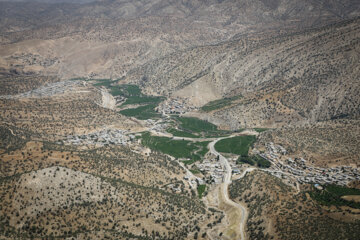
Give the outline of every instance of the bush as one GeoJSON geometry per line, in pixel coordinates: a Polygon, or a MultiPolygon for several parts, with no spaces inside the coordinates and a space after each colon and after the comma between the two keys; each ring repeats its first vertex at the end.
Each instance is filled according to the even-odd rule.
{"type": "Polygon", "coordinates": [[[261,168],[269,168],[271,165],[271,163],[267,160],[258,155],[250,156],[246,155],[244,156],[240,156],[237,160],[237,164],[246,163],[253,166],[256,165],[261,168]]]}

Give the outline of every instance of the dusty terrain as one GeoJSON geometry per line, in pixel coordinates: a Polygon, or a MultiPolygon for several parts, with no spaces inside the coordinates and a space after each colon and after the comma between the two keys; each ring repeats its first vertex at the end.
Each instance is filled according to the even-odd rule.
{"type": "Polygon", "coordinates": [[[211,239],[356,239],[359,235],[359,196],[355,189],[359,187],[358,171],[360,162],[360,95],[360,2],[351,0],[238,0],[196,0],[176,1],[154,0],[135,1],[127,0],[69,0],[12,1],[0,0],[0,239],[211,239]],[[313,179],[331,179],[327,175],[331,168],[341,171],[340,183],[354,189],[341,189],[347,193],[329,204],[322,197],[327,195],[326,185],[315,181],[301,181],[303,169],[309,170],[313,179]],[[237,135],[255,135],[246,154],[218,153],[213,145],[221,139],[237,135]],[[285,163],[265,169],[261,166],[239,161],[267,155],[273,159],[269,164],[285,163]],[[205,145],[185,154],[195,143],[205,145]],[[291,158],[307,164],[295,166],[291,158]],[[322,194],[315,199],[315,191],[322,194]],[[206,122],[184,116],[200,118],[206,122]],[[169,146],[182,146],[172,150],[169,146]]]}
{"type": "Polygon", "coordinates": [[[359,86],[356,82],[360,73],[357,66],[359,61],[359,19],[348,22],[344,22],[318,29],[305,31],[287,35],[281,35],[273,38],[257,39],[246,38],[221,44],[194,48],[179,52],[146,64],[126,75],[126,79],[133,81],[158,94],[171,94],[188,98],[197,105],[201,106],[212,100],[235,96],[243,96],[226,106],[207,113],[201,113],[202,117],[218,124],[228,124],[232,129],[247,127],[275,127],[303,123],[311,123],[340,118],[358,118],[359,93],[359,86]],[[142,81],[142,76],[146,76],[146,81],[142,81]]]}
{"type": "MultiPolygon", "coordinates": [[[[134,68],[172,53],[199,45],[216,44],[224,40],[235,39],[245,35],[260,34],[271,35],[280,31],[293,31],[297,29],[322,25],[354,17],[360,13],[360,5],[353,1],[297,1],[293,0],[271,1],[250,1],[246,0],[238,1],[197,1],[171,2],[160,0],[150,0],[138,2],[105,0],[86,4],[69,3],[63,2],[55,6],[49,3],[29,2],[25,3],[7,2],[0,2],[0,39],[1,43],[0,52],[0,68],[55,75],[61,78],[84,77],[88,76],[93,77],[119,78],[126,75],[134,68]]],[[[195,73],[191,76],[198,78],[195,73]]]]}
{"type": "Polygon", "coordinates": [[[13,127],[25,129],[36,135],[40,135],[43,138],[55,140],[64,135],[77,134],[81,134],[101,128],[107,125],[118,125],[127,130],[132,129],[136,129],[139,127],[137,123],[125,118],[113,111],[114,105],[113,97],[95,88],[89,83],[69,80],[71,81],[60,82],[41,87],[33,91],[22,93],[18,95],[3,96],[0,98],[1,112],[2,110],[1,119],[2,123],[13,127]]]}
{"type": "Polygon", "coordinates": [[[280,139],[283,144],[289,143],[294,151],[300,151],[319,164],[325,161],[349,164],[359,162],[358,146],[359,141],[357,137],[360,99],[357,93],[360,91],[358,81],[360,74],[358,65],[359,59],[359,18],[352,20],[292,34],[286,34],[271,38],[249,38],[213,45],[188,49],[144,65],[128,74],[125,79],[141,85],[150,92],[187,99],[201,109],[187,114],[210,121],[226,129],[237,129],[253,127],[286,128],[272,132],[274,138],[280,139]],[[202,111],[201,107],[214,100],[223,101],[231,97],[237,97],[220,107],[209,111],[202,111]],[[146,75],[146,81],[141,77],[146,75]],[[281,133],[287,136],[282,138],[281,133]]]}
{"type": "Polygon", "coordinates": [[[296,190],[284,184],[277,178],[260,171],[254,171],[246,175],[244,179],[235,181],[230,187],[230,197],[234,200],[245,204],[249,210],[249,218],[247,224],[247,233],[250,239],[337,239],[341,238],[346,239],[353,239],[358,234],[359,224],[357,211],[353,209],[346,211],[344,209],[334,208],[330,209],[319,207],[317,203],[312,200],[308,194],[303,192],[297,194],[296,190]],[[341,215],[346,215],[347,222],[342,222],[341,215]]]}
{"type": "Polygon", "coordinates": [[[134,153],[129,149],[123,147],[113,148],[103,148],[92,151],[86,151],[71,147],[62,147],[56,144],[49,143],[29,142],[23,148],[1,155],[1,207],[3,215],[1,221],[4,236],[17,237],[16,232],[21,229],[22,233],[29,237],[38,237],[50,235],[68,237],[80,234],[89,237],[105,234],[114,238],[130,236],[134,237],[154,234],[168,237],[183,238],[200,226],[206,232],[206,225],[220,217],[220,213],[208,212],[200,201],[191,197],[191,193],[188,187],[182,180],[184,173],[182,169],[177,163],[162,155],[154,155],[148,158],[134,153]],[[182,194],[175,194],[167,185],[172,183],[181,186],[182,194]],[[189,228],[189,222],[193,227],[189,228]]]}

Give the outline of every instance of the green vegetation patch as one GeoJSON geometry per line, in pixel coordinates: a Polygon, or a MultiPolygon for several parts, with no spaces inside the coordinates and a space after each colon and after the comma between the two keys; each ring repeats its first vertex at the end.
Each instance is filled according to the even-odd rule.
{"type": "Polygon", "coordinates": [[[268,128],[254,128],[255,131],[259,133],[269,130],[268,128]]]}
{"type": "Polygon", "coordinates": [[[211,123],[204,120],[199,119],[194,117],[177,117],[176,119],[180,122],[180,126],[182,129],[186,129],[191,131],[194,132],[200,132],[213,131],[217,131],[217,126],[211,123]]]}
{"type": "Polygon", "coordinates": [[[190,172],[194,174],[198,174],[201,173],[199,169],[198,169],[194,164],[190,170],[190,172]]]}
{"type": "Polygon", "coordinates": [[[243,155],[245,156],[240,156],[237,160],[237,164],[240,164],[245,163],[249,164],[253,166],[255,165],[261,168],[268,168],[271,166],[271,162],[265,159],[258,155],[249,156],[247,155],[243,155]]]}
{"type": "Polygon", "coordinates": [[[315,200],[319,202],[320,204],[328,206],[347,206],[353,208],[360,209],[360,204],[359,202],[349,201],[342,198],[341,199],[342,196],[351,195],[360,195],[360,190],[358,189],[349,188],[331,184],[333,185],[326,185],[323,190],[319,190],[314,188],[313,191],[309,192],[310,196],[315,200]]]}
{"type": "Polygon", "coordinates": [[[142,106],[135,108],[128,109],[122,110],[119,113],[126,116],[130,117],[134,117],[138,119],[143,120],[154,118],[159,118],[162,116],[156,112],[155,109],[157,105],[153,104],[149,104],[149,105],[142,106]]]}
{"type": "Polygon", "coordinates": [[[229,105],[234,101],[241,98],[242,96],[240,95],[238,96],[234,96],[229,98],[225,98],[213,101],[210,102],[201,107],[201,110],[205,112],[209,112],[218,109],[220,109],[229,105]]]}
{"type": "Polygon", "coordinates": [[[194,162],[201,159],[204,155],[208,151],[207,146],[209,142],[194,142],[183,140],[174,140],[167,137],[151,136],[149,132],[147,132],[142,134],[142,144],[148,147],[153,150],[161,152],[172,156],[176,158],[188,158],[192,160],[189,160],[194,162]]]}
{"type": "MultiPolygon", "coordinates": [[[[126,84],[121,84],[123,85],[114,86],[110,86],[111,94],[114,96],[122,96],[126,98],[126,101],[121,105],[140,104],[157,104],[163,100],[164,99],[163,97],[155,96],[149,96],[142,93],[140,88],[136,85],[126,84]]],[[[100,83],[98,84],[102,84],[104,83],[100,83]]],[[[102,86],[104,85],[99,85],[102,86]]]]}
{"type": "Polygon", "coordinates": [[[113,94],[115,96],[123,96],[128,98],[129,97],[138,96],[142,95],[141,90],[137,85],[125,84],[121,84],[123,85],[113,86],[111,88],[111,94],[113,94]]]}
{"type": "Polygon", "coordinates": [[[250,146],[256,141],[256,137],[254,136],[236,136],[238,137],[234,137],[220,140],[215,145],[215,147],[216,151],[220,152],[237,154],[238,155],[247,156],[250,146]]]}
{"type": "Polygon", "coordinates": [[[170,133],[174,136],[181,137],[194,138],[198,138],[200,137],[189,132],[180,130],[173,128],[169,128],[166,130],[169,134],[170,133]]]}
{"type": "Polygon", "coordinates": [[[112,86],[110,85],[114,83],[118,81],[117,80],[105,79],[95,79],[97,80],[93,80],[97,82],[92,85],[95,86],[103,86],[109,88],[112,86]]]}
{"type": "Polygon", "coordinates": [[[199,148],[199,152],[198,150],[197,154],[203,157],[209,150],[207,147],[209,145],[210,141],[202,141],[204,142],[199,142],[195,143],[199,148]]]}
{"type": "Polygon", "coordinates": [[[206,185],[199,185],[197,188],[199,198],[202,198],[203,194],[204,193],[206,189],[206,185]]]}
{"type": "Polygon", "coordinates": [[[200,134],[204,137],[215,137],[224,136],[230,133],[229,131],[218,130],[216,125],[213,124],[207,121],[203,120],[193,117],[181,117],[175,116],[176,122],[178,123],[179,127],[182,131],[192,133],[196,133],[200,134]]]}
{"type": "MultiPolygon", "coordinates": [[[[130,117],[134,117],[141,120],[144,120],[152,118],[158,118],[162,116],[156,112],[155,109],[160,102],[164,99],[164,97],[154,96],[149,96],[142,94],[141,90],[138,86],[129,84],[121,84],[123,85],[111,86],[109,84],[110,93],[114,96],[121,96],[126,98],[126,101],[121,106],[133,104],[141,104],[145,106],[140,106],[136,108],[126,109],[119,112],[119,113],[130,117]]],[[[101,82],[100,84],[105,84],[101,82]]]]}
{"type": "Polygon", "coordinates": [[[142,104],[149,103],[157,104],[164,100],[164,98],[163,97],[153,96],[131,96],[133,97],[128,97],[124,103],[122,105],[138,104],[142,104]]]}

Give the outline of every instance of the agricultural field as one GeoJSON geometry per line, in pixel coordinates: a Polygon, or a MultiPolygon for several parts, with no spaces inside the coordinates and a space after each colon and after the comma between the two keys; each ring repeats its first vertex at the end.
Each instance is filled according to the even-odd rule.
{"type": "Polygon", "coordinates": [[[202,132],[215,131],[217,130],[217,126],[213,124],[203,120],[197,119],[199,118],[189,117],[176,117],[176,119],[180,124],[180,126],[181,128],[189,130],[193,132],[202,132]]]}
{"type": "Polygon", "coordinates": [[[236,154],[237,155],[246,156],[248,155],[249,149],[256,140],[256,136],[237,136],[231,138],[223,139],[219,141],[215,144],[215,149],[219,152],[236,154]]]}
{"type": "Polygon", "coordinates": [[[118,107],[122,108],[127,105],[138,105],[138,107],[129,108],[119,111],[119,113],[125,116],[132,117],[142,120],[150,119],[155,118],[159,118],[161,115],[156,112],[155,109],[160,102],[164,99],[163,97],[153,96],[148,96],[141,93],[141,89],[138,86],[134,85],[122,84],[124,85],[116,85],[110,87],[110,93],[114,96],[121,96],[126,98],[125,102],[118,107]]]}
{"type": "Polygon", "coordinates": [[[173,128],[169,128],[166,130],[169,134],[170,133],[174,136],[180,137],[193,138],[197,138],[201,137],[199,136],[187,131],[180,130],[173,128]]]}
{"type": "Polygon", "coordinates": [[[315,188],[311,191],[309,193],[312,198],[321,204],[327,206],[347,206],[351,208],[360,209],[360,202],[352,201],[353,200],[348,200],[346,199],[351,199],[350,196],[360,196],[360,191],[359,189],[349,188],[341,186],[333,185],[325,185],[323,190],[320,190],[315,188]]]}
{"type": "Polygon", "coordinates": [[[197,134],[203,137],[216,137],[228,135],[231,132],[227,131],[220,130],[219,131],[217,126],[207,121],[203,120],[193,117],[181,117],[175,116],[174,118],[176,121],[180,130],[194,134],[197,134]]]}
{"type": "Polygon", "coordinates": [[[208,151],[207,146],[209,142],[193,142],[185,140],[173,140],[167,137],[151,136],[148,132],[142,134],[142,144],[146,146],[155,151],[159,151],[165,154],[171,155],[176,158],[182,158],[194,160],[200,160],[208,151]]]}
{"type": "Polygon", "coordinates": [[[140,88],[136,85],[123,84],[121,85],[111,86],[111,91],[112,95],[117,96],[122,96],[126,98],[126,101],[121,105],[123,106],[133,104],[157,104],[163,100],[164,99],[163,97],[153,96],[149,96],[142,93],[140,88]]]}
{"type": "Polygon", "coordinates": [[[162,116],[159,114],[154,110],[156,106],[155,104],[150,104],[148,105],[142,106],[135,108],[131,108],[119,111],[119,113],[125,116],[130,117],[134,117],[141,120],[152,119],[160,118],[162,116]]]}
{"type": "Polygon", "coordinates": [[[107,88],[111,88],[112,84],[116,83],[119,80],[103,79],[93,79],[88,81],[93,81],[96,83],[93,83],[93,86],[103,86],[107,88]]]}
{"type": "Polygon", "coordinates": [[[121,105],[123,106],[133,104],[157,104],[163,100],[164,99],[163,97],[153,96],[149,96],[142,93],[140,88],[136,85],[124,84],[118,85],[113,83],[118,83],[118,80],[110,81],[112,80],[98,80],[99,82],[93,85],[96,86],[104,86],[108,88],[113,96],[121,96],[126,98],[126,101],[121,105]]]}
{"type": "MultiPolygon", "coordinates": [[[[128,105],[134,105],[134,107],[124,109],[119,111],[119,113],[125,116],[130,117],[134,117],[141,120],[151,119],[155,118],[159,118],[161,115],[156,112],[155,109],[160,102],[164,100],[164,97],[156,96],[150,96],[143,94],[141,90],[137,85],[127,84],[119,84],[119,80],[103,79],[89,79],[88,81],[93,82],[92,86],[99,87],[106,87],[114,98],[119,96],[125,98],[125,101],[119,106],[120,110],[128,105]]],[[[80,78],[81,79],[72,79],[75,80],[84,80],[80,78]]]]}

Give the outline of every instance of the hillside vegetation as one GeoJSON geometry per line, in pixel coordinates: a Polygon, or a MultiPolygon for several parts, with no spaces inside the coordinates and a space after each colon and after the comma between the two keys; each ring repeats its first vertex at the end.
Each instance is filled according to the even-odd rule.
{"type": "Polygon", "coordinates": [[[246,175],[244,179],[234,181],[230,187],[230,197],[236,201],[245,203],[249,210],[249,217],[247,221],[247,233],[250,239],[340,239],[354,239],[359,232],[359,221],[344,222],[331,215],[330,212],[345,212],[340,209],[327,211],[321,208],[303,192],[296,194],[292,188],[284,184],[280,179],[263,172],[255,171],[246,175]]]}

